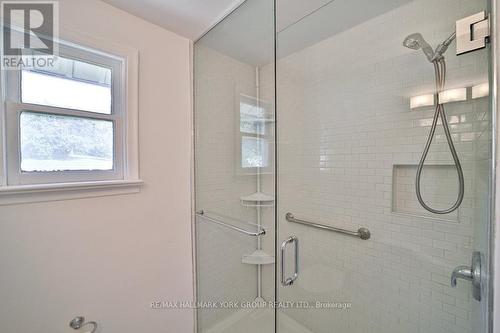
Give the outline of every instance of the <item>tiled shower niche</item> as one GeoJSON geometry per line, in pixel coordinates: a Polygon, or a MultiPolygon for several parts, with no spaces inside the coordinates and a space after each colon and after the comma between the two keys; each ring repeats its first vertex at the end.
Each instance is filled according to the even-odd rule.
{"type": "MultiPolygon", "coordinates": [[[[459,222],[460,214],[460,208],[448,214],[443,215],[439,215],[426,211],[418,201],[415,188],[417,165],[393,165],[393,186],[392,209],[393,213],[403,214],[436,219],[452,222],[459,222]]],[[[441,210],[450,207],[455,203],[458,193],[458,179],[456,169],[454,165],[442,164],[433,164],[429,165],[425,165],[422,172],[421,183],[422,199],[433,208],[441,210]]]]}

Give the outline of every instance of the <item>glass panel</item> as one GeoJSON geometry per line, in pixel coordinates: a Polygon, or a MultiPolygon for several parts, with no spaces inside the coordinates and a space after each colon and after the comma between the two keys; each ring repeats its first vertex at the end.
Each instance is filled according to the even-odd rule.
{"type": "MultiPolygon", "coordinates": [[[[489,65],[488,48],[457,57],[453,37],[456,20],[487,9],[486,0],[463,0],[447,1],[417,0],[379,1],[365,0],[343,1],[321,1],[324,6],[313,6],[290,19],[292,2],[283,1],[279,11],[278,60],[277,65],[279,169],[278,238],[280,242],[292,235],[298,236],[300,252],[299,276],[293,285],[278,288],[279,302],[308,302],[309,308],[283,308],[278,311],[278,332],[423,333],[487,333],[488,291],[484,285],[481,302],[473,299],[470,282],[459,278],[456,288],[449,285],[452,272],[458,265],[470,266],[473,252],[480,251],[484,255],[483,268],[487,274],[491,149],[491,112],[487,95],[489,65]],[[464,198],[457,210],[439,214],[426,210],[418,200],[415,184],[418,166],[425,149],[436,112],[445,113],[464,176],[464,198]],[[290,212],[296,218],[356,232],[360,227],[367,227],[372,234],[369,240],[289,222],[285,216],[290,212]]],[[[454,205],[460,192],[457,164],[452,157],[447,137],[440,119],[423,170],[420,189],[424,200],[432,209],[444,210],[454,205]]],[[[293,245],[287,249],[287,277],[293,274],[293,245]]]]}
{"type": "MultiPolygon", "coordinates": [[[[198,321],[199,332],[245,332],[242,328],[251,326],[251,316],[238,317],[241,313],[243,303],[254,301],[256,296],[257,274],[255,265],[242,263],[242,256],[252,254],[256,248],[255,238],[209,222],[204,217],[196,216],[196,237],[198,258],[203,260],[197,261],[198,287],[198,294],[200,305],[198,312],[198,321]],[[210,301],[219,306],[218,310],[210,305],[210,301]],[[230,306],[224,302],[233,302],[235,306],[230,306]],[[245,282],[253,282],[249,285],[244,285],[245,282]]],[[[240,223],[227,216],[209,212],[208,214],[228,223],[254,231],[248,224],[240,223]]],[[[274,325],[274,316],[270,313],[265,314],[266,320],[262,325],[271,329],[274,325]]],[[[273,332],[269,330],[262,332],[273,332]]]]}
{"type": "Polygon", "coordinates": [[[262,101],[255,100],[247,97],[241,96],[240,99],[240,131],[244,133],[262,135],[266,135],[266,123],[272,115],[268,115],[265,107],[261,105],[262,101]]]}
{"type": "Polygon", "coordinates": [[[113,170],[113,122],[109,121],[31,112],[21,112],[20,119],[21,161],[21,170],[25,172],[41,172],[87,170],[113,170]]]}
{"type": "Polygon", "coordinates": [[[82,110],[105,114],[111,114],[112,106],[111,69],[75,60],[59,57],[53,69],[47,68],[36,68],[33,70],[23,70],[21,77],[21,97],[23,103],[27,103],[82,110]]]}
{"type": "Polygon", "coordinates": [[[195,150],[196,158],[196,210],[206,212],[196,218],[197,259],[197,299],[201,306],[197,309],[198,323],[198,332],[221,332],[233,333],[254,331],[274,333],[274,309],[270,306],[255,308],[261,302],[274,302],[275,279],[274,270],[274,167],[272,158],[274,138],[274,0],[253,0],[244,2],[240,7],[195,44],[194,51],[195,116],[196,132],[195,150]],[[267,230],[265,235],[257,237],[211,222],[211,218],[253,232],[259,231],[259,225],[267,230]]]}
{"type": "Polygon", "coordinates": [[[269,152],[267,140],[258,138],[244,136],[242,139],[242,168],[268,167],[268,156],[269,152]]]}

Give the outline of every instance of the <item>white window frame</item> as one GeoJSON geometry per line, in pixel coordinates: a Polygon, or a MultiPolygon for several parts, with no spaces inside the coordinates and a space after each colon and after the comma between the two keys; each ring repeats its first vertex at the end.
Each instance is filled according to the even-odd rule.
{"type": "Polygon", "coordinates": [[[5,204],[39,201],[48,201],[137,192],[142,182],[139,177],[138,152],[138,51],[132,49],[68,32],[73,42],[59,40],[60,56],[102,66],[112,68],[112,113],[108,114],[40,105],[21,103],[21,71],[2,71],[2,101],[0,111],[1,130],[0,141],[0,155],[2,159],[0,166],[0,205],[5,204]],[[113,121],[114,127],[113,171],[68,171],[46,172],[21,172],[20,131],[19,123],[20,115],[23,111],[78,117],[92,119],[113,121]]]}

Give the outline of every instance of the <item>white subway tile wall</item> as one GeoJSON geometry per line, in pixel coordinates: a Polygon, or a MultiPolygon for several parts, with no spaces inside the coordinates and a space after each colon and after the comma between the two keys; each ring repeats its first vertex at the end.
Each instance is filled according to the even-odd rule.
{"type": "MultiPolygon", "coordinates": [[[[388,196],[392,194],[392,212],[395,213],[417,216],[426,216],[432,218],[450,222],[459,222],[459,210],[440,216],[425,210],[418,201],[415,188],[417,165],[395,165],[393,166],[392,181],[392,187],[383,186],[388,196]]],[[[437,164],[431,165],[427,164],[423,170],[421,180],[421,192],[425,202],[436,209],[442,210],[450,208],[458,198],[458,183],[457,170],[454,164],[437,164]]]]}
{"type": "MultiPolygon", "coordinates": [[[[240,168],[241,162],[239,151],[240,140],[239,107],[241,93],[247,96],[256,96],[256,71],[254,66],[243,63],[202,45],[197,45],[195,52],[196,75],[195,80],[196,97],[195,101],[196,145],[196,208],[226,216],[225,221],[243,227],[234,220],[246,221],[253,223],[257,222],[256,208],[243,207],[240,201],[240,197],[249,195],[257,191],[257,175],[249,173],[242,173],[240,168]]],[[[198,302],[253,302],[257,296],[257,266],[240,263],[242,256],[250,254],[258,247],[256,237],[250,237],[222,227],[205,222],[198,216],[196,225],[197,245],[197,282],[198,302]]],[[[239,311],[238,308],[215,309],[207,308],[198,310],[198,325],[200,332],[205,332],[239,311]]],[[[266,223],[266,241],[274,239],[274,208],[263,209],[262,218],[266,223]]],[[[274,175],[262,175],[262,190],[269,195],[274,195],[274,175]]],[[[265,285],[272,285],[274,280],[274,265],[265,268],[265,279],[273,279],[265,285]]],[[[266,292],[266,300],[273,300],[274,292],[266,292]]],[[[271,246],[269,253],[274,255],[274,248],[271,246]]],[[[269,90],[261,87],[262,92],[269,90]]]]}
{"type": "MultiPolygon", "coordinates": [[[[279,289],[279,300],[298,300],[352,302],[350,310],[282,310],[313,332],[393,333],[410,332],[443,333],[480,332],[479,304],[471,298],[470,283],[460,281],[456,289],[450,287],[450,274],[456,266],[470,263],[473,249],[484,249],[488,212],[488,188],[491,136],[488,98],[470,99],[470,88],[467,101],[445,104],[453,137],[465,174],[465,198],[457,214],[438,219],[431,218],[416,205],[412,180],[429,132],[433,114],[433,106],[410,110],[410,97],[433,93],[434,81],[433,67],[421,52],[403,48],[402,41],[409,33],[420,32],[434,46],[453,33],[455,20],[485,9],[485,1],[446,0],[438,1],[422,0],[409,3],[278,61],[278,93],[279,193],[279,240],[294,233],[301,241],[301,272],[296,285],[279,289]],[[366,241],[288,223],[283,218],[288,211],[298,217],[353,230],[361,226],[369,227],[373,237],[366,241]],[[413,215],[399,214],[393,211],[393,200],[397,209],[413,215]]],[[[446,178],[442,179],[441,168],[427,168],[424,174],[424,196],[431,206],[444,207],[453,204],[457,194],[456,171],[447,169],[453,162],[440,124],[426,163],[446,166],[446,178]],[[441,202],[436,202],[436,196],[442,196],[441,202]]],[[[488,58],[485,50],[456,57],[452,45],[446,55],[448,70],[446,89],[469,87],[488,81],[488,58]]]]}

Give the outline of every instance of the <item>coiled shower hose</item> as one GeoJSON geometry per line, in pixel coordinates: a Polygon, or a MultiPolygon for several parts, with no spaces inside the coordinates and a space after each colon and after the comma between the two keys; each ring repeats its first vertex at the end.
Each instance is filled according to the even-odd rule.
{"type": "MultiPolygon", "coordinates": [[[[453,143],[445,113],[445,109],[438,99],[432,125],[428,139],[423,153],[417,168],[416,179],[416,193],[419,203],[428,211],[437,214],[447,214],[452,212],[459,208],[463,200],[464,194],[464,179],[463,172],[460,161],[453,143]],[[459,191],[457,201],[449,208],[444,210],[440,210],[432,208],[426,204],[422,197],[420,184],[422,171],[431,145],[434,137],[439,118],[441,118],[442,123],[447,142],[451,152],[457,172],[459,181],[459,191]]],[[[436,93],[439,99],[439,93],[443,91],[445,85],[446,75],[446,64],[443,56],[433,62],[436,80],[436,93]]]]}

